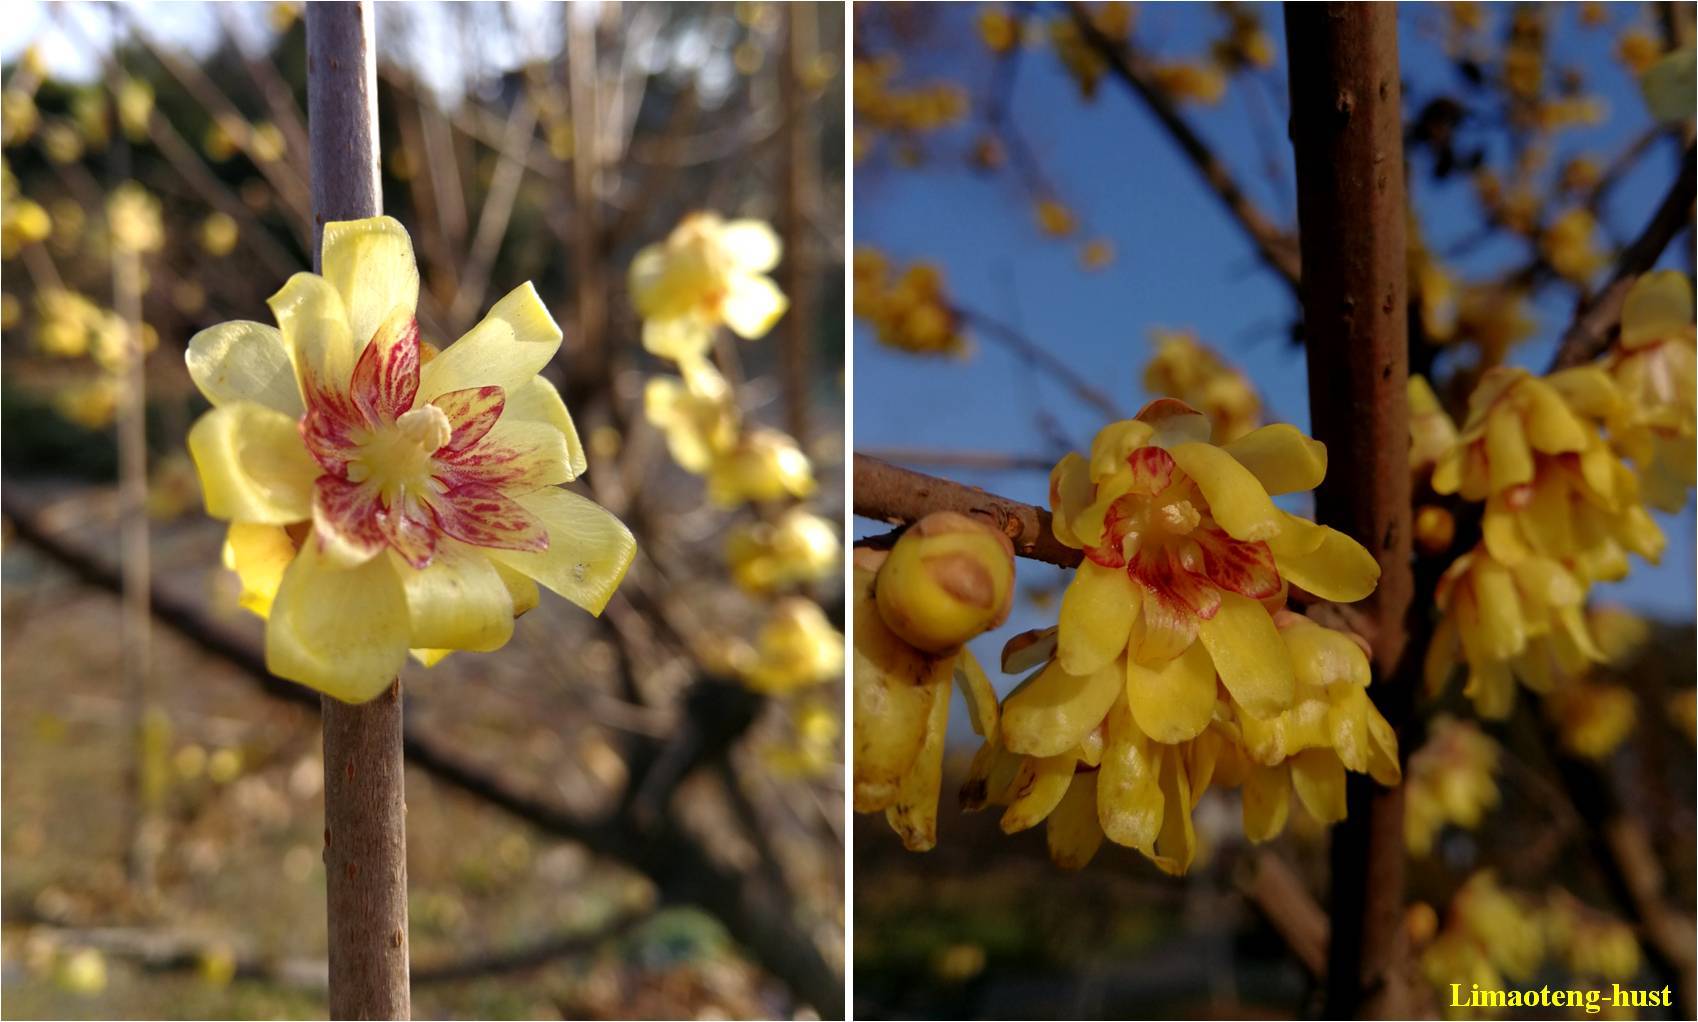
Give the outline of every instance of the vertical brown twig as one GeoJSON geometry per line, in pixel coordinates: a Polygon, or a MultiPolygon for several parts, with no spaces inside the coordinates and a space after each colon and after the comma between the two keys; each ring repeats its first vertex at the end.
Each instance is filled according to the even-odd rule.
{"type": "MultiPolygon", "coordinates": [[[[1395,9],[1389,5],[1339,3],[1285,6],[1298,201],[1302,299],[1313,433],[1329,447],[1329,472],[1317,495],[1317,519],[1363,541],[1381,565],[1380,585],[1364,606],[1377,624],[1373,658],[1375,702],[1394,727],[1401,728],[1412,706],[1406,619],[1412,594],[1405,251],[1405,221],[1400,92],[1395,9]]],[[[1406,1017],[1413,992],[1403,918],[1402,788],[1381,789],[1365,776],[1351,776],[1348,816],[1333,832],[1327,1015],[1335,1017],[1406,1017]]]]}
{"type": "Polygon", "coordinates": [[[807,67],[812,58],[815,29],[813,7],[806,3],[785,6],[785,57],[779,69],[781,101],[786,115],[780,155],[782,208],[783,286],[791,301],[782,336],[782,377],[788,430],[799,444],[806,445],[808,424],[808,348],[812,326],[811,282],[803,238],[808,220],[806,206],[812,176],[813,142],[810,119],[805,117],[807,67]]]}
{"type": "MultiPolygon", "coordinates": [[[[329,1005],[332,1018],[407,1019],[410,1011],[401,687],[397,678],[387,694],[358,706],[323,697],[325,837],[329,955],[329,1005]]],[[[356,3],[316,3],[307,5],[308,98],[315,269],[319,268],[319,237],[327,221],[369,217],[382,212],[377,129],[374,16],[369,0],[356,3]]]]}
{"type": "Polygon", "coordinates": [[[601,144],[597,58],[597,11],[592,5],[566,5],[568,94],[572,121],[573,141],[572,158],[574,267],[577,286],[576,302],[579,352],[588,359],[579,363],[591,367],[590,375],[597,376],[607,357],[604,333],[604,286],[600,254],[600,168],[601,144]]]}

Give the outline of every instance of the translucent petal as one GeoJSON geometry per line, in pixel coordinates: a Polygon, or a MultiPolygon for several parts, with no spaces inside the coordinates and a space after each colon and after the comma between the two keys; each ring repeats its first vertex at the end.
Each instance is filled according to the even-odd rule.
{"type": "Polygon", "coordinates": [[[288,568],[279,587],[266,630],[266,666],[274,674],[309,686],[345,702],[364,702],[382,693],[397,676],[407,656],[408,618],[404,590],[389,558],[374,558],[357,567],[341,571],[323,562],[315,544],[308,542],[288,568]]]}
{"type": "Polygon", "coordinates": [[[887,821],[909,851],[928,851],[936,845],[938,807],[949,710],[949,691],[947,686],[936,686],[927,716],[923,743],[910,769],[905,772],[897,786],[895,802],[884,810],[887,821]]]}
{"type": "Polygon", "coordinates": [[[777,265],[781,257],[781,243],[774,229],[763,221],[752,219],[738,219],[725,222],[719,233],[720,243],[740,269],[753,273],[766,273],[777,265]]]}
{"type": "Polygon", "coordinates": [[[513,419],[546,422],[559,429],[566,439],[568,479],[575,479],[587,470],[587,460],[584,448],[571,416],[557,388],[545,378],[537,375],[517,388],[506,393],[506,403],[502,414],[513,419]]]}
{"type": "Polygon", "coordinates": [[[336,289],[342,300],[356,351],[363,348],[382,324],[396,309],[403,309],[410,318],[416,311],[419,289],[419,276],[410,237],[400,223],[389,216],[324,224],[321,275],[336,289]]]}
{"type": "Polygon", "coordinates": [[[321,469],[305,449],[293,417],[249,401],[235,401],[210,410],[195,423],[188,434],[188,447],[196,468],[208,514],[220,519],[279,525],[302,521],[311,516],[313,484],[321,469]]]}
{"type": "Polygon", "coordinates": [[[963,647],[956,658],[954,668],[954,679],[967,705],[970,723],[977,735],[987,738],[996,738],[999,733],[1000,712],[995,691],[981,666],[970,650],[963,647]]]}
{"type": "Polygon", "coordinates": [[[1291,785],[1306,810],[1321,823],[1333,823],[1346,818],[1346,777],[1344,767],[1337,755],[1326,749],[1310,749],[1299,753],[1290,760],[1291,785]]]}
{"type": "Polygon", "coordinates": [[[1126,700],[1139,729],[1157,742],[1175,744],[1197,737],[1208,726],[1216,701],[1215,667],[1202,643],[1194,643],[1188,650],[1158,669],[1151,669],[1131,660],[1127,661],[1126,700]]]}
{"type": "Polygon", "coordinates": [[[703,358],[712,344],[714,327],[712,322],[687,314],[663,319],[651,318],[644,320],[642,338],[644,348],[655,355],[675,361],[703,358]]]}
{"type": "Polygon", "coordinates": [[[1138,592],[1124,569],[1103,567],[1087,559],[1082,562],[1064,593],[1059,615],[1060,626],[1058,648],[1059,660],[1065,670],[1078,675],[1089,675],[1125,652],[1130,629],[1138,609],[1138,592]]]}
{"type": "Polygon", "coordinates": [[[1005,699],[1002,707],[1001,728],[1004,743],[1011,751],[1039,757],[1060,755],[1080,743],[1086,734],[1098,726],[1121,691],[1124,674],[1117,661],[1111,660],[1087,676],[1068,673],[1058,662],[1052,662],[1005,699]]]}
{"type": "Polygon", "coordinates": [[[488,557],[515,569],[588,611],[598,616],[624,576],[636,553],[636,544],[629,530],[610,512],[586,498],[561,488],[548,488],[516,498],[519,504],[543,522],[549,534],[549,549],[539,552],[489,549],[488,557]]]}
{"type": "Polygon", "coordinates": [[[726,325],[739,336],[746,339],[763,337],[789,308],[789,301],[772,280],[764,276],[749,274],[733,276],[730,281],[730,288],[723,301],[721,311],[726,325]]]}
{"type": "Polygon", "coordinates": [[[511,400],[552,360],[560,345],[563,334],[528,281],[499,300],[478,324],[422,367],[418,401],[428,401],[446,392],[485,386],[500,386],[511,400]]]}
{"type": "Polygon", "coordinates": [[[1223,449],[1253,474],[1269,495],[1306,491],[1317,487],[1326,475],[1327,453],[1325,444],[1305,436],[1293,426],[1281,423],[1262,427],[1224,445],[1223,449]]]}
{"type": "Polygon", "coordinates": [[[267,617],[284,573],[297,552],[286,530],[279,526],[234,522],[228,529],[223,552],[223,565],[237,574],[241,585],[239,605],[262,618],[267,617]]]}
{"type": "Polygon", "coordinates": [[[1097,819],[1097,773],[1077,773],[1060,802],[1047,818],[1046,841],[1051,860],[1059,867],[1068,870],[1083,869],[1094,857],[1104,838],[1104,832],[1097,819]]]}
{"type": "Polygon", "coordinates": [[[296,418],[304,412],[293,365],[280,331],[273,327],[249,321],[224,322],[199,332],[190,340],[185,357],[189,373],[201,393],[215,406],[238,401],[250,401],[296,418]]]}
{"type": "Polygon", "coordinates": [[[1194,481],[1202,492],[1216,521],[1230,535],[1239,540],[1265,540],[1279,533],[1283,518],[1256,477],[1225,450],[1206,443],[1189,442],[1172,446],[1169,450],[1182,471],[1194,481]]]}
{"type": "Polygon", "coordinates": [[[404,587],[410,625],[408,646],[416,647],[487,652],[503,647],[513,633],[514,605],[507,586],[485,555],[459,543],[441,542],[427,568],[413,569],[393,553],[396,571],[404,587]]]}
{"type": "Polygon", "coordinates": [[[1198,621],[1198,638],[1207,649],[1222,682],[1240,706],[1253,717],[1266,718],[1291,706],[1294,696],[1294,672],[1288,651],[1267,611],[1260,602],[1229,592],[1222,592],[1220,606],[1214,618],[1198,621]]]}
{"type": "MultiPolygon", "coordinates": [[[[303,272],[294,274],[268,301],[287,349],[291,353],[302,393],[310,403],[314,390],[346,393],[357,353],[341,297],[330,283],[318,275],[303,272]]],[[[361,347],[369,337],[369,333],[358,340],[361,347]]]]}
{"type": "Polygon", "coordinates": [[[465,451],[437,455],[436,476],[451,488],[471,483],[488,486],[514,496],[567,481],[571,474],[568,464],[569,453],[564,435],[553,425],[541,421],[514,419],[503,416],[482,439],[465,451]]]}

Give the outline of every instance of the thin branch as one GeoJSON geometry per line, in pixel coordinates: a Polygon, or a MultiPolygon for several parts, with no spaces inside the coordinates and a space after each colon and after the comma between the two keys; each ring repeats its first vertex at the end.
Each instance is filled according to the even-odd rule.
{"type": "Polygon", "coordinates": [[[1258,256],[1296,292],[1299,282],[1300,266],[1296,242],[1253,203],[1232,175],[1231,171],[1155,82],[1140,57],[1104,34],[1091,19],[1088,9],[1082,3],[1071,3],[1068,9],[1083,39],[1105,60],[1112,74],[1130,88],[1149,109],[1256,248],[1258,256]]]}
{"type": "Polygon", "coordinates": [[[1111,420],[1126,418],[1125,414],[1110,397],[1052,353],[1017,329],[973,309],[957,306],[951,309],[959,320],[976,328],[981,335],[1014,353],[1050,375],[1111,420]]]}
{"type": "Polygon", "coordinates": [[[1244,897],[1279,935],[1312,978],[1321,979],[1325,977],[1328,955],[1329,925],[1327,917],[1290,865],[1272,851],[1257,851],[1247,858],[1236,883],[1244,897]]]}
{"type": "Polygon", "coordinates": [[[1695,186],[1695,151],[1689,144],[1682,157],[1682,170],[1639,235],[1621,252],[1608,284],[1577,310],[1573,323],[1562,337],[1553,361],[1552,369],[1563,369],[1583,364],[1601,355],[1609,346],[1618,326],[1627,295],[1637,276],[1651,269],[1667,246],[1693,218],[1695,186]]]}
{"type": "Polygon", "coordinates": [[[1051,529],[1049,512],[1044,509],[1003,498],[977,488],[905,469],[859,453],[854,455],[853,512],[859,516],[893,524],[909,524],[934,511],[947,510],[984,517],[1010,538],[1017,555],[1065,567],[1076,567],[1082,560],[1082,552],[1060,543],[1051,529]]]}
{"type": "Polygon", "coordinates": [[[1050,472],[1057,459],[1041,455],[1014,454],[997,451],[942,450],[912,447],[873,448],[862,452],[869,457],[888,462],[916,466],[991,471],[1050,472]]]}

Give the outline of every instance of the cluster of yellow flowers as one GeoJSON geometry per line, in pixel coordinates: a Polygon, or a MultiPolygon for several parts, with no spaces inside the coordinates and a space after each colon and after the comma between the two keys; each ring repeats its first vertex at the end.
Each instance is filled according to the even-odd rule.
{"type": "MultiPolygon", "coordinates": [[[[1101,80],[1108,70],[1108,64],[1080,31],[1071,14],[1064,12],[1052,17],[1048,26],[1050,42],[1067,73],[1072,77],[1086,100],[1094,99],[1101,80]]],[[[1112,42],[1124,43],[1130,39],[1135,19],[1135,10],[1129,2],[1106,2],[1088,8],[1088,17],[1099,33],[1112,42]]]]}
{"type": "Polygon", "coordinates": [[[1419,237],[1419,227],[1411,216],[1407,260],[1411,295],[1416,300],[1421,329],[1426,341],[1434,345],[1469,344],[1479,353],[1473,366],[1480,371],[1501,364],[1511,349],[1534,334],[1538,326],[1531,313],[1527,292],[1523,288],[1495,283],[1464,283],[1429,250],[1419,237]]]}
{"type": "Polygon", "coordinates": [[[583,446],[557,390],[540,374],[559,348],[561,332],[529,283],[510,292],[465,336],[440,351],[420,342],[415,317],[420,280],[409,235],[395,219],[378,217],[324,225],[321,274],[296,273],[269,302],[279,327],[244,321],[222,323],[194,335],[185,354],[190,376],[213,407],[194,424],[187,438],[209,515],[229,521],[223,560],[242,582],[241,605],[266,619],[267,669],[346,702],[368,701],[391,685],[409,654],[428,667],[455,650],[492,651],[507,644],[517,617],[538,604],[538,584],[599,615],[636,554],[632,534],[605,509],[561,486],[587,469],[583,446]]]}
{"type": "Polygon", "coordinates": [[[1238,439],[1262,424],[1261,400],[1247,377],[1189,331],[1155,329],[1150,335],[1155,351],[1144,369],[1143,384],[1149,393],[1175,398],[1199,410],[1209,418],[1213,428],[1213,436],[1223,443],[1238,439]]]}
{"type": "Polygon", "coordinates": [[[1479,826],[1487,812],[1499,805],[1500,794],[1496,781],[1500,750],[1497,743],[1472,723],[1440,714],[1430,722],[1427,742],[1409,758],[1405,792],[1405,846],[1416,856],[1430,855],[1436,838],[1445,825],[1472,830],[1479,826]]]}
{"type": "Polygon", "coordinates": [[[965,119],[970,106],[967,91],[956,82],[942,81],[899,86],[896,81],[902,71],[900,60],[891,53],[874,57],[856,58],[852,83],[852,97],[854,116],[854,157],[859,161],[869,155],[883,138],[894,135],[900,143],[898,155],[903,163],[911,165],[921,161],[916,137],[949,127],[965,119]]]}
{"type": "MultiPolygon", "coordinates": [[[[787,309],[787,299],[766,275],[780,261],[780,241],[768,225],[753,219],[728,220],[707,212],[687,216],[665,241],[639,250],[629,273],[633,303],[642,320],[645,348],[675,363],[680,375],[650,378],[645,388],[645,418],[664,434],[672,459],[685,470],[706,477],[709,500],[725,509],[753,504],[759,517],[733,527],[726,540],[726,558],[732,579],[744,590],[770,602],[767,617],[752,645],[740,639],[727,640],[702,653],[758,691],[783,696],[841,677],[843,662],[842,638],[818,605],[795,591],[831,576],[840,564],[837,528],[799,503],[816,492],[811,462],[786,432],[745,424],[734,388],[707,357],[720,326],[748,339],[762,337],[787,309]]],[[[821,720],[821,701],[801,698],[790,700],[796,747],[774,751],[768,757],[790,769],[819,773],[835,762],[836,718],[821,720]]]]}
{"type": "Polygon", "coordinates": [[[970,350],[958,316],[950,304],[941,269],[931,262],[915,262],[897,274],[883,252],[861,245],[854,253],[854,314],[871,322],[879,342],[893,348],[917,354],[964,355],[970,350]]]}
{"type": "Polygon", "coordinates": [[[1051,474],[1050,499],[1055,536],[1084,555],[1062,601],[1058,626],[1017,636],[1004,647],[1002,670],[1027,675],[998,705],[962,642],[1002,622],[1013,572],[1006,538],[969,518],[909,529],[875,573],[858,574],[856,628],[856,808],[883,808],[910,847],[929,847],[936,789],[927,741],[946,724],[947,681],[952,672],[966,691],[975,729],[985,739],[961,792],[964,809],[1003,804],[1002,828],[1010,834],[1046,821],[1051,857],[1063,867],[1082,868],[1106,838],[1139,851],[1169,873],[1185,873],[1197,852],[1191,812],[1208,787],[1241,788],[1246,835],[1265,841],[1284,829],[1292,796],[1323,823],[1344,817],[1346,771],[1368,773],[1386,785],[1401,779],[1395,734],[1368,697],[1369,661],[1362,642],[1285,608],[1291,586],[1339,603],[1363,599],[1377,584],[1379,565],[1355,540],[1276,508],[1269,496],[1312,489],[1325,474],[1325,448],[1287,425],[1266,426],[1229,441],[1216,440],[1208,417],[1171,398],[1098,432],[1089,455],[1068,454],[1051,474]],[[892,592],[924,602],[929,618],[952,627],[915,628],[916,614],[886,605],[892,592]],[[931,566],[928,586],[903,584],[902,567],[931,566]]]}
{"type": "Polygon", "coordinates": [[[1437,915],[1425,902],[1412,906],[1409,921],[1410,934],[1420,949],[1421,972],[1441,993],[1439,1003],[1446,1006],[1446,1017],[1471,1017],[1474,1011],[1450,1009],[1452,984],[1491,990],[1528,983],[1547,961],[1556,961],[1578,980],[1630,983],[1640,971],[1643,956],[1631,926],[1581,903],[1567,892],[1557,888],[1543,899],[1502,888],[1492,870],[1474,873],[1453,895],[1441,930],[1437,915]]]}
{"type": "Polygon", "coordinates": [[[1549,693],[1603,657],[1581,611],[1591,584],[1625,577],[1630,553],[1654,563],[1665,541],[1645,505],[1678,509],[1693,481],[1694,363],[1691,284],[1676,270],[1641,277],[1627,297],[1620,339],[1602,362],[1537,377],[1520,368],[1498,367],[1483,373],[1472,394],[1464,427],[1454,434],[1422,381],[1411,382],[1411,405],[1423,410],[1413,441],[1417,463],[1432,457],[1432,491],[1483,504],[1481,541],[1454,561],[1439,582],[1436,598],[1443,617],[1428,652],[1427,675],[1430,690],[1441,691],[1457,662],[1468,666],[1467,694],[1484,717],[1502,718],[1513,706],[1516,679],[1538,693],[1549,693]]]}

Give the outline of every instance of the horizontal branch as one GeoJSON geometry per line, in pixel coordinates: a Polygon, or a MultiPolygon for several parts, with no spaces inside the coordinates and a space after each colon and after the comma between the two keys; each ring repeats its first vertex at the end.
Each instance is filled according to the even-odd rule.
{"type": "Polygon", "coordinates": [[[1692,219],[1695,189],[1695,150],[1690,144],[1682,155],[1682,170],[1641,232],[1620,254],[1609,282],[1598,294],[1578,308],[1574,321],[1562,338],[1553,362],[1553,369],[1569,368],[1591,361],[1607,349],[1619,324],[1626,297],[1637,276],[1650,270],[1667,246],[1692,219]]]}
{"type": "Polygon", "coordinates": [[[853,512],[859,516],[898,525],[909,524],[934,511],[946,510],[983,517],[1009,537],[1017,555],[1066,567],[1076,567],[1082,559],[1082,553],[1061,543],[1052,532],[1050,513],[1041,508],[1000,497],[977,488],[900,467],[860,453],[854,455],[853,512]]]}
{"type": "Polygon", "coordinates": [[[996,451],[947,450],[913,447],[890,447],[867,450],[865,455],[883,461],[908,465],[993,471],[1028,471],[1048,473],[1052,468],[1056,459],[1041,455],[1012,454],[996,451]]]}

